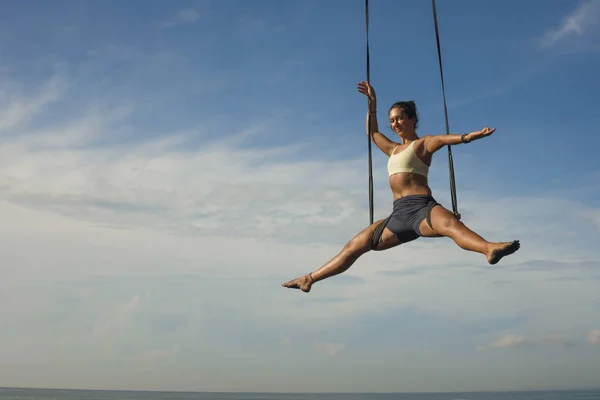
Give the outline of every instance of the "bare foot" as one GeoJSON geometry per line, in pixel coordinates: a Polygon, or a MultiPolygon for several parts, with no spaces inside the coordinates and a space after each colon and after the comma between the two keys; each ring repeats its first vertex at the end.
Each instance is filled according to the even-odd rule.
{"type": "Polygon", "coordinates": [[[498,263],[503,257],[514,253],[520,248],[520,244],[519,240],[515,240],[511,242],[498,243],[493,246],[491,251],[488,257],[488,262],[492,265],[498,263]]]}
{"type": "Polygon", "coordinates": [[[307,275],[303,276],[282,284],[283,287],[299,289],[306,293],[310,292],[313,281],[310,273],[307,275]]]}

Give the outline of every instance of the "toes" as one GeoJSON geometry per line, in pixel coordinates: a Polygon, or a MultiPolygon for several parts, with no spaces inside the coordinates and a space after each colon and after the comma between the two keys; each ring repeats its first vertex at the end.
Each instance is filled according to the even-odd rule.
{"type": "Polygon", "coordinates": [[[514,240],[506,246],[506,250],[512,253],[519,249],[520,247],[520,241],[518,240],[514,240]]]}
{"type": "Polygon", "coordinates": [[[299,289],[303,291],[304,292],[309,292],[311,288],[311,285],[306,282],[304,278],[298,278],[291,281],[282,284],[282,286],[288,288],[299,289]]]}
{"type": "Polygon", "coordinates": [[[283,287],[292,288],[299,288],[297,280],[292,280],[294,281],[289,281],[285,283],[282,284],[283,287]]]}
{"type": "Polygon", "coordinates": [[[515,240],[502,247],[493,251],[489,261],[489,263],[493,265],[497,263],[505,256],[512,254],[517,251],[520,247],[520,242],[517,240],[515,240]]]}

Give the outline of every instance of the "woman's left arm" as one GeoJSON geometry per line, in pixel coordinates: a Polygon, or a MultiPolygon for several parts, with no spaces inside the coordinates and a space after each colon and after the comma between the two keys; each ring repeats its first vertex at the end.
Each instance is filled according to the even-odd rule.
{"type": "Polygon", "coordinates": [[[455,145],[463,143],[467,143],[490,135],[497,129],[486,127],[484,129],[466,134],[443,134],[428,136],[425,137],[424,145],[427,151],[432,154],[434,153],[443,147],[449,145],[455,145]]]}

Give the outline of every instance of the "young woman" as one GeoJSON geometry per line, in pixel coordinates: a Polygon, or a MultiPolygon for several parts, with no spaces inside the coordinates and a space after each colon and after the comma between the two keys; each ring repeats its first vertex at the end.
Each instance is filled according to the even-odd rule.
{"type": "Polygon", "coordinates": [[[376,97],[374,89],[366,82],[359,82],[358,91],[368,96],[369,108],[367,121],[367,135],[372,134],[371,138],[377,147],[389,156],[388,165],[389,183],[394,197],[393,212],[388,218],[374,222],[351,239],[337,255],[316,271],[282,284],[283,287],[300,289],[308,293],[314,283],[344,272],[361,256],[371,250],[379,251],[391,248],[414,240],[420,237],[450,237],[460,248],[484,254],[489,264],[495,265],[502,258],[517,251],[520,247],[519,241],[503,242],[488,242],[463,224],[456,216],[441,205],[433,198],[427,177],[433,154],[446,145],[454,145],[471,142],[491,135],[496,130],[486,127],[482,130],[460,135],[426,135],[420,138],[416,132],[418,121],[415,103],[411,101],[394,103],[388,113],[391,127],[400,138],[400,142],[394,142],[378,131],[378,123],[376,117],[376,97]]]}

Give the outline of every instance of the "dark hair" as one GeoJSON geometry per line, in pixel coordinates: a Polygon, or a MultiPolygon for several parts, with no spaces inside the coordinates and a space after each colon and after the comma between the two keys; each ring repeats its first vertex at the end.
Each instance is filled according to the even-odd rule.
{"type": "Polygon", "coordinates": [[[415,118],[415,122],[414,127],[416,130],[418,123],[418,117],[417,112],[416,105],[414,101],[400,101],[395,103],[389,108],[388,114],[395,108],[400,108],[404,111],[405,115],[409,118],[415,118]]]}

